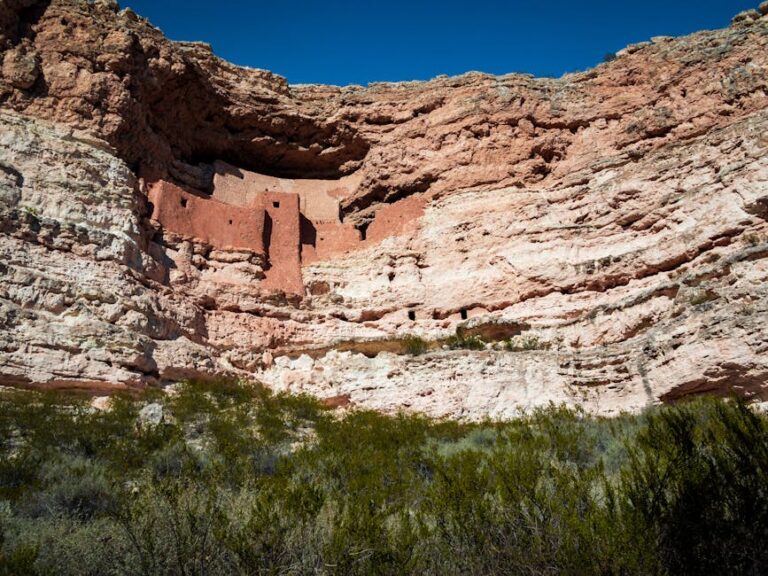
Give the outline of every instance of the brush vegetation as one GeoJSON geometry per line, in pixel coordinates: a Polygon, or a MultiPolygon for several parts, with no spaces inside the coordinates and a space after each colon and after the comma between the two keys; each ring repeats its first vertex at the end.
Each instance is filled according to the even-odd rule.
{"type": "Polygon", "coordinates": [[[705,400],[607,420],[553,406],[511,422],[467,424],[357,411],[340,417],[307,397],[274,396],[259,388],[225,381],[214,384],[186,384],[174,395],[113,399],[110,411],[96,411],[84,400],[59,395],[7,391],[0,395],[0,574],[143,575],[306,574],[373,575],[508,575],[763,574],[768,561],[768,421],[739,402],[705,400]],[[138,413],[150,402],[163,412],[158,425],[138,413]]]}

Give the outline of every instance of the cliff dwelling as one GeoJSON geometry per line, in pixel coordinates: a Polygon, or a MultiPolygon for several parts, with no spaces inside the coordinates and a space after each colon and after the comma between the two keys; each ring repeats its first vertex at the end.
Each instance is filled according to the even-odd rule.
{"type": "Polygon", "coordinates": [[[411,197],[383,207],[376,214],[375,219],[362,225],[342,221],[341,202],[357,191],[361,178],[353,174],[336,180],[279,178],[245,170],[217,160],[213,165],[212,192],[205,194],[161,179],[149,186],[149,199],[153,206],[152,218],[166,230],[185,238],[197,240],[221,250],[245,250],[261,256],[264,263],[264,279],[260,285],[263,289],[301,295],[304,291],[301,273],[301,265],[332,258],[353,249],[360,248],[402,231],[406,224],[418,218],[423,213],[424,199],[411,197]]]}
{"type": "Polygon", "coordinates": [[[227,64],[203,44],[171,42],[144,19],[108,0],[13,0],[0,4],[0,39],[6,30],[0,69],[0,380],[21,385],[103,389],[155,387],[187,378],[211,380],[222,374],[256,380],[280,390],[343,396],[364,407],[395,411],[405,407],[441,416],[494,417],[552,401],[575,401],[603,414],[635,409],[712,390],[768,400],[768,138],[768,9],[739,14],[732,25],[683,37],[659,37],[622,49],[610,62],[556,79],[472,73],[420,82],[386,82],[360,86],[295,85],[271,72],[227,64]],[[430,342],[429,362],[401,356],[400,341],[410,334],[430,342]],[[453,336],[485,339],[484,351],[445,350],[436,343],[453,336]],[[375,360],[357,351],[381,353],[375,360]]]}

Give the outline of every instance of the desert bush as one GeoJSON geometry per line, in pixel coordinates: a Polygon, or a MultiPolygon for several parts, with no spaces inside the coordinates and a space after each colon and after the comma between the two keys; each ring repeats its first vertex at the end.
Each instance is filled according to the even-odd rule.
{"type": "Polygon", "coordinates": [[[544,350],[548,350],[551,346],[549,342],[541,341],[538,336],[532,335],[526,335],[511,338],[505,341],[504,344],[505,349],[511,351],[523,351],[544,350]]]}
{"type": "Polygon", "coordinates": [[[81,399],[31,393],[0,393],[0,574],[422,574],[431,575],[474,574],[759,574],[768,559],[761,543],[768,532],[768,422],[737,401],[703,400],[608,420],[553,405],[507,422],[458,423],[404,414],[389,416],[363,410],[336,417],[310,398],[276,395],[256,386],[224,382],[185,384],[171,397],[152,396],[168,416],[155,427],[137,426],[138,412],[148,399],[116,399],[110,411],[96,413],[81,399]],[[309,432],[313,441],[296,441],[309,432]]]}
{"type": "Polygon", "coordinates": [[[689,300],[690,305],[695,306],[708,302],[717,298],[717,294],[716,294],[709,290],[703,289],[697,291],[690,295],[689,300]]]}
{"type": "Polygon", "coordinates": [[[0,575],[4,565],[11,575],[99,576],[137,574],[139,571],[122,570],[121,563],[134,561],[128,544],[116,523],[104,517],[85,522],[63,518],[34,519],[14,517],[7,527],[7,538],[4,544],[4,550],[0,552],[0,575]],[[17,557],[16,564],[11,570],[11,563],[4,562],[4,554],[17,557]]]}
{"type": "Polygon", "coordinates": [[[755,414],[741,402],[696,404],[652,415],[632,446],[630,464],[622,473],[621,493],[629,514],[639,516],[637,523],[652,530],[658,554],[669,574],[762,574],[768,564],[768,551],[763,544],[768,533],[768,426],[765,417],[755,414]]]}
{"type": "Polygon", "coordinates": [[[415,356],[421,355],[427,351],[428,346],[427,342],[418,336],[412,335],[407,335],[402,340],[402,345],[405,353],[415,356]]]}
{"type": "Polygon", "coordinates": [[[452,349],[484,350],[486,346],[484,341],[480,338],[476,336],[471,336],[465,337],[458,335],[451,336],[444,340],[445,345],[452,349]]]}
{"type": "Polygon", "coordinates": [[[34,517],[71,518],[77,520],[86,521],[111,509],[114,504],[114,490],[107,478],[106,467],[100,462],[66,454],[61,454],[44,462],[38,473],[40,487],[26,499],[29,504],[21,509],[24,514],[34,517]]]}

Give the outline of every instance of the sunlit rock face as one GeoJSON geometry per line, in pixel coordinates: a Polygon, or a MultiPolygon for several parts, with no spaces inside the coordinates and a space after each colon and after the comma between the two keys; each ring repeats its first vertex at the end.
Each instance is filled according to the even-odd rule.
{"type": "Polygon", "coordinates": [[[171,42],[143,19],[108,2],[11,0],[0,7],[0,375],[3,384],[112,390],[227,374],[264,382],[276,389],[307,393],[386,411],[405,409],[462,418],[506,417],[548,402],[563,402],[607,414],[710,391],[768,399],[768,223],[768,19],[757,12],[737,17],[728,29],[632,45],[593,70],[556,79],[468,74],[460,77],[362,87],[293,86],[270,72],[239,68],[218,59],[202,44],[171,42]],[[442,340],[458,332],[484,338],[486,350],[453,350],[442,340]],[[410,335],[424,339],[426,351],[418,357],[405,353],[410,335]]]}

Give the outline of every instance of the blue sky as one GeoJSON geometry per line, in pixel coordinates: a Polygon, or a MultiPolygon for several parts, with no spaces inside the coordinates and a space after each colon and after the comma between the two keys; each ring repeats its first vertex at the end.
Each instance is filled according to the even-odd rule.
{"type": "Polygon", "coordinates": [[[290,83],[365,84],[370,82],[427,79],[443,74],[455,75],[474,70],[498,74],[518,72],[558,76],[565,72],[586,69],[602,61],[605,54],[657,35],[682,35],[699,30],[726,27],[735,13],[758,6],[759,0],[645,0],[633,3],[627,0],[507,0],[356,0],[271,0],[267,1],[225,0],[122,0],[121,5],[131,7],[175,40],[197,40],[211,43],[216,54],[237,64],[267,69],[287,77],[290,83]]]}

